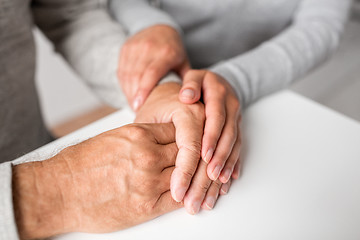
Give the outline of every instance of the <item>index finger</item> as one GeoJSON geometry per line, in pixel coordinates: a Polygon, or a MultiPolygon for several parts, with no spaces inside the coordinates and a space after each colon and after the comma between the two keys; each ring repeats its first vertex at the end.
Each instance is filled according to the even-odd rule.
{"type": "Polygon", "coordinates": [[[167,74],[170,69],[168,66],[169,65],[166,61],[160,60],[155,60],[149,64],[145,70],[141,78],[140,83],[134,94],[135,95],[134,99],[134,108],[136,112],[144,103],[153,89],[161,79],[163,77],[167,74]]]}
{"type": "Polygon", "coordinates": [[[176,131],[176,141],[179,151],[176,160],[175,169],[173,172],[171,179],[171,193],[174,200],[178,202],[182,201],[189,186],[191,182],[193,176],[197,168],[200,158],[201,146],[201,142],[203,133],[204,119],[203,112],[199,112],[197,116],[193,113],[189,115],[184,113],[174,114],[173,119],[174,124],[176,131]]]}

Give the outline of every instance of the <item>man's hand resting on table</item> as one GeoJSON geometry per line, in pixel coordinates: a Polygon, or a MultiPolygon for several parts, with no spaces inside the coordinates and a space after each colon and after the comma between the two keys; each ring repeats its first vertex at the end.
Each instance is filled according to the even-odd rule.
{"type": "Polygon", "coordinates": [[[207,164],[203,161],[200,161],[201,146],[203,135],[203,131],[205,118],[204,105],[199,102],[192,104],[185,104],[180,102],[179,97],[180,85],[175,83],[167,83],[156,87],[149,96],[146,102],[139,110],[135,121],[139,122],[162,123],[173,122],[176,129],[176,142],[179,150],[176,161],[176,167],[171,178],[171,192],[174,199],[178,201],[184,200],[184,204],[189,213],[194,214],[198,212],[201,206],[206,209],[213,208],[219,194],[220,188],[223,194],[227,192],[230,186],[230,180],[222,186],[220,180],[212,181],[208,178],[206,171],[207,164]]]}
{"type": "Polygon", "coordinates": [[[172,123],[166,124],[138,124],[130,125],[106,132],[84,142],[67,148],[54,157],[41,162],[34,162],[13,166],[13,184],[14,206],[19,233],[22,239],[44,238],[58,234],[75,231],[88,232],[110,232],[133,226],[180,207],[182,205],[174,201],[169,193],[170,177],[174,168],[175,160],[178,149],[175,143],[175,131],[172,123]]]}

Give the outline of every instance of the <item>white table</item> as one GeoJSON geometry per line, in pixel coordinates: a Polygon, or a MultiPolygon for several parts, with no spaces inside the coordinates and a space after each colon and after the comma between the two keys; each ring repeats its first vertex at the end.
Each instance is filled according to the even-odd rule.
{"type": "MultiPolygon", "coordinates": [[[[245,164],[241,178],[233,184],[228,195],[219,200],[213,211],[201,211],[197,216],[191,216],[181,209],[135,227],[123,231],[107,234],[89,234],[75,233],[56,237],[57,240],[167,239],[240,239],[244,240],[263,239],[300,239],[329,239],[360,239],[360,127],[359,123],[289,91],[283,91],[262,100],[250,107],[245,114],[243,128],[245,142],[244,147],[245,164]]],[[[43,153],[48,154],[61,146],[78,141],[106,130],[130,123],[134,116],[128,109],[113,114],[76,132],[38,150],[43,153]]]]}

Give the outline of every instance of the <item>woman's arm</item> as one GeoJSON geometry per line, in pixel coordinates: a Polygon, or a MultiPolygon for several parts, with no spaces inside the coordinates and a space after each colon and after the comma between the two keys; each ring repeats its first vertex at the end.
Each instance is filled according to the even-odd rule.
{"type": "Polygon", "coordinates": [[[181,28],[170,15],[156,7],[156,3],[155,5],[150,4],[148,0],[109,0],[109,5],[110,11],[116,20],[124,26],[127,31],[129,35],[133,35],[147,28],[157,25],[166,25],[171,27],[177,30],[181,35],[181,28]]]}
{"type": "Polygon", "coordinates": [[[282,88],[309,72],[329,57],[334,51],[338,45],[340,36],[343,30],[351,4],[352,0],[303,0],[300,4],[299,8],[294,17],[292,25],[279,35],[261,45],[253,50],[241,55],[213,66],[209,70],[218,74],[224,78],[232,85],[241,101],[243,106],[247,106],[254,101],[264,96],[282,88]]]}

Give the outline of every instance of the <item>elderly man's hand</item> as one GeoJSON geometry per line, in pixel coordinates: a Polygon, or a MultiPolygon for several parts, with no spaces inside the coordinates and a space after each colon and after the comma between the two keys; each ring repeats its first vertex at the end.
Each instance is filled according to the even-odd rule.
{"type": "MultiPolygon", "coordinates": [[[[201,206],[207,209],[213,208],[219,194],[220,189],[222,185],[220,181],[211,182],[206,173],[206,163],[202,160],[199,165],[205,117],[204,109],[204,105],[199,102],[192,104],[184,104],[179,101],[179,93],[181,86],[175,83],[167,83],[156,87],[147,100],[137,113],[136,122],[164,123],[173,122],[176,129],[176,141],[179,151],[176,160],[176,167],[171,178],[171,192],[173,197],[176,201],[180,201],[184,200],[185,207],[189,213],[194,214],[198,212],[201,206]]],[[[222,187],[223,193],[227,192],[230,185],[230,180],[222,187]]]]}
{"type": "Polygon", "coordinates": [[[15,166],[13,179],[14,205],[19,232],[21,237],[25,239],[42,238],[62,233],[75,231],[90,232],[107,232],[119,230],[133,226],[180,207],[181,205],[173,200],[169,191],[171,174],[174,168],[175,160],[178,149],[175,143],[175,133],[173,124],[138,124],[130,125],[104,133],[77,145],[69,147],[51,159],[41,162],[27,163],[15,166]]]}
{"type": "Polygon", "coordinates": [[[124,92],[131,107],[136,110],[143,104],[150,93],[163,76],[172,70],[182,76],[191,68],[179,33],[172,27],[164,25],[156,25],[145,29],[132,36],[126,41],[121,50],[118,71],[118,77],[124,92]]]}

